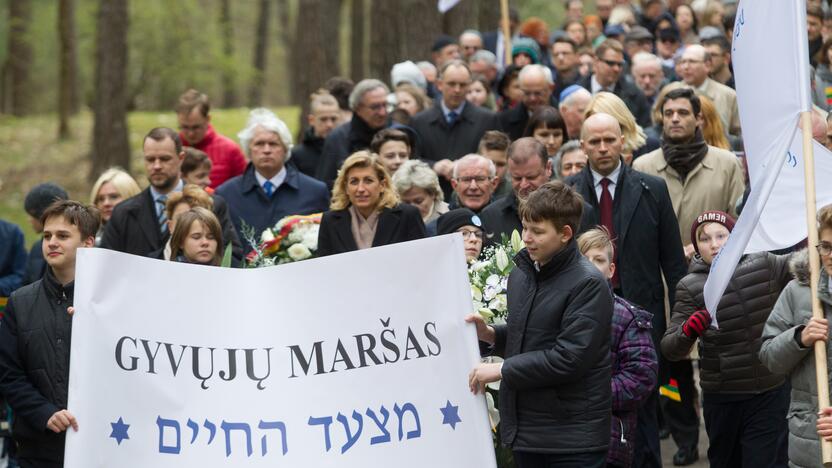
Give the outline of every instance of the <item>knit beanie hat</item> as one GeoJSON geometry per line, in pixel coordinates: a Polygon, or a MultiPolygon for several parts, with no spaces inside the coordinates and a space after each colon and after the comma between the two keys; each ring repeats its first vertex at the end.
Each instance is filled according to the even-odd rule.
{"type": "Polygon", "coordinates": [[[69,198],[67,193],[64,189],[57,185],[52,183],[42,183],[34,187],[29,191],[24,200],[24,208],[27,213],[34,218],[39,220],[46,209],[53,203],[58,200],[66,200],[69,198]]]}
{"type": "Polygon", "coordinates": [[[730,232],[732,231],[735,225],[735,219],[723,211],[705,211],[695,219],[691,227],[691,240],[697,255],[699,251],[697,239],[697,230],[701,225],[709,223],[717,223],[722,225],[730,232]]]}
{"type": "Polygon", "coordinates": [[[403,82],[408,82],[425,90],[427,86],[427,82],[421,71],[415,63],[411,61],[405,61],[394,65],[391,70],[391,82],[394,88],[403,82]]]}
{"type": "Polygon", "coordinates": [[[540,47],[532,38],[522,37],[513,41],[512,48],[512,58],[521,53],[525,53],[531,58],[534,64],[540,64],[540,47]]]}
{"type": "Polygon", "coordinates": [[[439,217],[437,221],[437,235],[449,234],[464,226],[474,226],[482,229],[482,223],[479,217],[472,210],[465,208],[459,208],[447,212],[439,217]]]}

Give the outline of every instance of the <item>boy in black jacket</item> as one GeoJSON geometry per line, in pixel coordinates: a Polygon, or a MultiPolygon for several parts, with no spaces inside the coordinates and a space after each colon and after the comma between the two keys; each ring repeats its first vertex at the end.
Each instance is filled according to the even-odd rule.
{"type": "Polygon", "coordinates": [[[508,315],[506,325],[487,326],[479,315],[469,315],[465,320],[476,325],[479,339],[493,346],[494,353],[505,358],[503,363],[478,365],[468,376],[472,393],[482,392],[486,383],[501,380],[500,394],[501,442],[512,449],[517,468],[573,467],[588,468],[605,466],[610,434],[611,380],[610,340],[613,305],[612,293],[601,272],[578,252],[574,236],[581,219],[583,199],[571,188],[558,180],[541,186],[521,202],[520,210],[526,247],[514,259],[516,266],[508,279],[508,315]]]}
{"type": "Polygon", "coordinates": [[[62,200],[54,203],[45,210],[41,218],[43,225],[43,254],[48,266],[42,279],[15,291],[9,299],[0,328],[0,391],[7,399],[15,414],[13,436],[18,446],[18,460],[22,468],[58,468],[63,466],[65,431],[70,427],[77,431],[78,425],[74,416],[65,409],[67,404],[70,355],[71,317],[67,309],[72,305],[74,286],[76,252],[79,247],[93,247],[99,224],[99,217],[96,211],[77,202],[62,200]]]}

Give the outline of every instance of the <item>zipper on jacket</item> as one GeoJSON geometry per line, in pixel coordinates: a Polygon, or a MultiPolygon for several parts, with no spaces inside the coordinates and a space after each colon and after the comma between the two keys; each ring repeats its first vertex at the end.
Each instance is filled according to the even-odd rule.
{"type": "Polygon", "coordinates": [[[619,418],[619,422],[621,431],[620,442],[623,444],[627,444],[628,442],[626,438],[625,439],[623,420],[619,418]]]}

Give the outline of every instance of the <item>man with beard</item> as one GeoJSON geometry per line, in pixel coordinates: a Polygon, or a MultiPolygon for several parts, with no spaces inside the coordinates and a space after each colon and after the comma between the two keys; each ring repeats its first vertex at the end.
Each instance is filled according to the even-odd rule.
{"type": "MultiPolygon", "coordinates": [[[[663,138],[662,147],[637,159],[633,165],[635,170],[659,177],[666,182],[677,221],[686,257],[690,259],[695,252],[689,227],[700,213],[711,210],[720,210],[736,217],[736,205],[745,188],[743,170],[738,159],[730,152],[707,145],[702,135],[702,118],[700,101],[692,89],[682,88],[670,92],[657,104],[662,113],[663,138]]],[[[674,456],[674,463],[694,460],[699,456],[697,451],[699,419],[694,404],[696,398],[691,360],[671,362],[661,359],[660,364],[660,385],[664,385],[673,380],[677,382],[681,400],[675,401],[665,398],[661,399],[662,413],[679,450],[674,456]]]]}
{"type": "MultiPolygon", "coordinates": [[[[168,196],[172,193],[182,191],[185,182],[181,179],[181,166],[185,156],[179,135],[170,128],[159,127],[151,130],[144,138],[143,147],[144,162],[150,186],[137,195],[122,202],[115,207],[110,220],[106,225],[102,239],[101,247],[141,256],[155,256],[162,250],[170,236],[165,208],[168,196]]],[[[220,197],[214,197],[214,213],[221,224],[224,246],[231,242],[236,263],[242,260],[242,251],[240,242],[229,217],[227,203],[220,197]]]]}

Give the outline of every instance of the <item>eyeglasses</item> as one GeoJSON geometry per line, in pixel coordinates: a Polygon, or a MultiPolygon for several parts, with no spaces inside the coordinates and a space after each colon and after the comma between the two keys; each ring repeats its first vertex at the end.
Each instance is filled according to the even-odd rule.
{"type": "Polygon", "coordinates": [[[687,59],[683,59],[678,62],[681,65],[692,65],[698,63],[704,63],[704,60],[687,59]]]}
{"type": "Polygon", "coordinates": [[[478,240],[482,240],[483,238],[483,232],[479,230],[473,230],[461,229],[457,231],[463,235],[463,239],[467,240],[468,239],[472,236],[478,240]]]}
{"type": "Polygon", "coordinates": [[[363,105],[363,106],[375,112],[379,111],[385,108],[386,107],[386,103],[375,103],[377,104],[363,105]]]}
{"type": "Polygon", "coordinates": [[[604,63],[608,66],[613,68],[616,67],[621,68],[625,65],[623,61],[617,61],[602,59],[599,60],[604,63]]]}
{"type": "Polygon", "coordinates": [[[832,255],[832,244],[831,244],[827,242],[822,242],[815,246],[821,256],[827,256],[832,255]]]}
{"type": "Polygon", "coordinates": [[[470,176],[463,177],[459,177],[454,179],[461,183],[467,185],[473,182],[477,185],[482,185],[487,182],[491,180],[491,178],[483,176],[472,177],[470,176]]]}
{"type": "Polygon", "coordinates": [[[661,38],[658,40],[662,43],[667,43],[674,44],[678,42],[676,38],[668,37],[664,37],[666,38],[661,38]]]}

